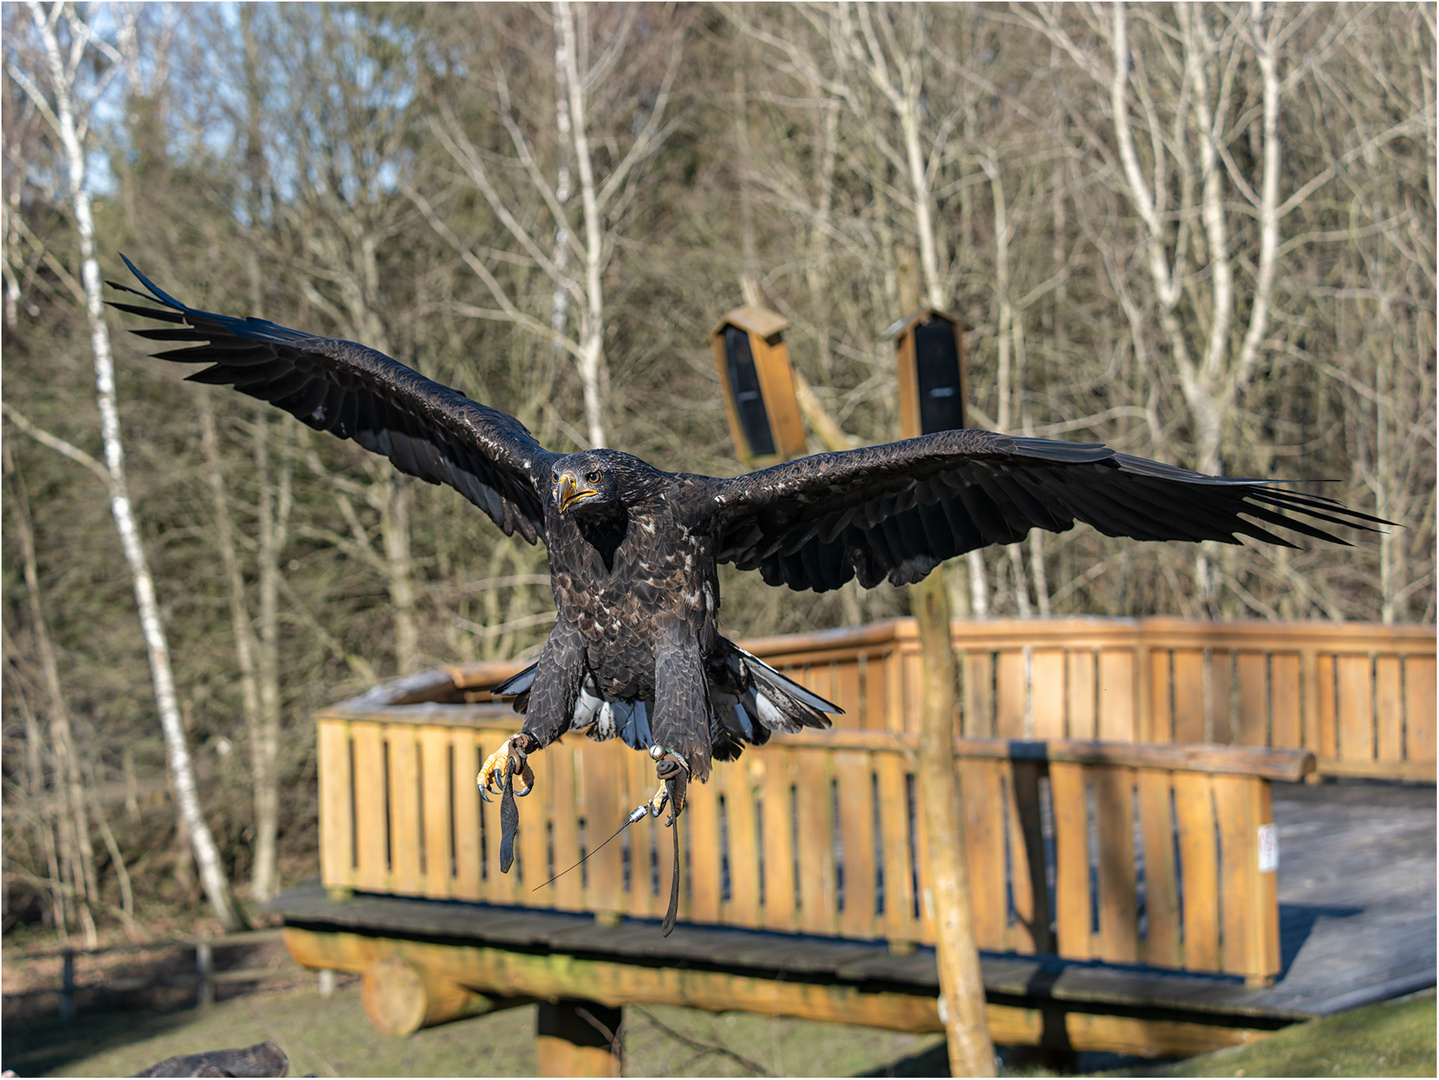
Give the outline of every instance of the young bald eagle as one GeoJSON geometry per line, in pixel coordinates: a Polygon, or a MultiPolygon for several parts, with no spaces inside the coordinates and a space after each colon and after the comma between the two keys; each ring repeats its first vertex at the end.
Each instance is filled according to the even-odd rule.
{"type": "Polygon", "coordinates": [[[1310,537],[1346,543],[1309,520],[1364,528],[1378,519],[1324,499],[1249,480],[1209,476],[1091,445],[956,429],[886,445],[807,457],[731,479],[662,471],[631,455],[601,448],[563,456],[544,449],[516,418],[472,400],[363,345],[292,330],[261,319],[228,317],[192,309],[164,293],[125,259],[148,293],[109,283],[160,307],[114,303],[121,310],[172,325],[135,333],[188,346],[157,354],[161,359],[207,365],[189,380],[230,386],[282,408],[302,421],[385,456],[403,472],[457,489],[508,534],[547,544],[557,621],[538,661],[495,692],[515,695],[524,726],[484,765],[479,784],[502,795],[502,867],[508,869],[517,814],[512,796],[528,793],[534,778],[526,757],[572,729],[603,739],[617,736],[654,757],[663,784],[650,808],[657,816],[666,798],[678,815],[687,779],[707,779],[712,758],[733,759],[746,743],[763,744],[772,731],[826,726],[838,707],[790,681],[719,634],[718,562],[759,570],[768,584],[826,592],[856,577],[864,587],[917,582],[947,558],[984,546],[1017,542],[1033,527],[1059,532],[1083,520],[1110,537],[1238,543],[1239,534],[1294,547],[1265,526],[1283,526],[1310,537]]]}

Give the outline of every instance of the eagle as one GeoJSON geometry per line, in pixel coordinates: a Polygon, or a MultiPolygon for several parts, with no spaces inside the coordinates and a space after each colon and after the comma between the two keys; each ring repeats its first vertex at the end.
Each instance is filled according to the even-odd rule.
{"type": "MultiPolygon", "coordinates": [[[[1142,540],[1239,543],[1239,535],[1293,548],[1272,526],[1347,545],[1324,526],[1389,524],[1334,501],[1256,480],[1212,476],[1114,451],[1103,444],[1058,441],[975,430],[949,430],[888,444],[805,457],[731,478],[664,471],[626,452],[600,448],[562,455],[544,448],[518,419],[432,380],[366,345],[293,330],[259,318],[218,315],[187,306],[164,292],[121,255],[146,292],[110,281],[111,289],[142,297],[147,306],[111,301],[117,309],[166,324],[133,331],[149,340],[180,343],[156,357],[202,367],[187,380],[232,387],[390,460],[401,472],[456,489],[508,535],[546,545],[557,618],[537,661],[494,691],[524,715],[523,727],[486,761],[477,780],[483,793],[501,796],[502,869],[509,870],[518,815],[513,797],[528,794],[535,781],[528,757],[570,731],[622,740],[653,758],[660,784],[653,799],[629,818],[681,812],[687,782],[707,780],[713,759],[728,761],[777,732],[827,727],[839,707],[795,683],[718,633],[720,562],[760,572],[767,584],[824,593],[855,579],[864,587],[916,583],[948,558],[985,546],[1019,542],[1033,527],[1061,533],[1082,520],[1108,536],[1142,540]]],[[[665,928],[673,927],[677,879],[665,928]]]]}

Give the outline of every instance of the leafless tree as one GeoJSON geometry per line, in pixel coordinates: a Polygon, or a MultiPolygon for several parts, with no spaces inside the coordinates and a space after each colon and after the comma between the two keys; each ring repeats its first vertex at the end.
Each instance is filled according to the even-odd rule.
{"type": "Polygon", "coordinates": [[[6,72],[24,91],[48,125],[62,152],[58,160],[67,178],[67,209],[72,213],[79,246],[80,276],[89,324],[105,459],[104,472],[113,516],[133,583],[142,628],[149,655],[156,702],[169,751],[169,762],[181,815],[189,831],[204,889],[217,919],[228,929],[244,926],[244,918],[234,904],[217,846],[201,812],[190,755],[181,720],[169,652],[151,574],[130,499],[115,394],[113,361],[104,313],[90,193],[87,187],[86,137],[91,126],[85,108],[92,107],[113,72],[119,72],[120,53],[71,7],[58,1],[47,10],[36,0],[29,0],[30,12],[45,67],[28,71],[8,62],[6,72]],[[87,102],[77,94],[82,66],[93,56],[107,69],[87,102]],[[61,35],[67,39],[68,49],[62,49],[61,35]]]}
{"type": "Polygon", "coordinates": [[[610,375],[605,357],[606,323],[604,277],[623,238],[623,223],[635,211],[648,162],[660,151],[677,121],[669,104],[685,35],[685,19],[654,15],[661,28],[636,26],[652,20],[637,4],[612,7],[557,0],[551,7],[533,6],[526,28],[554,45],[532,56],[527,101],[553,99],[552,123],[534,123],[529,110],[515,107],[510,73],[498,62],[486,74],[509,153],[476,141],[445,102],[431,129],[458,166],[462,180],[479,192],[508,235],[510,247],[482,254],[458,233],[426,196],[412,189],[410,195],[435,230],[450,243],[486,289],[493,306],[465,305],[464,313],[510,322],[553,343],[572,357],[582,388],[587,445],[608,446],[604,398],[610,375]],[[537,314],[491,267],[502,263],[540,272],[549,283],[549,319],[537,314]],[[572,203],[572,173],[578,173],[579,214],[572,203]],[[543,95],[538,81],[549,77],[553,95],[543,95]],[[569,311],[576,311],[578,326],[569,330],[569,311]]]}

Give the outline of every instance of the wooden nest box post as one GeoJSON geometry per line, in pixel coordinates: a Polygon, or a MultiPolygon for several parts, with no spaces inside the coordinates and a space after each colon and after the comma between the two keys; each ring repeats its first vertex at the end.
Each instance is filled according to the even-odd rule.
{"type": "Polygon", "coordinates": [[[747,465],[766,464],[787,460],[806,451],[806,440],[797,402],[793,374],[783,333],[790,321],[775,313],[754,305],[746,305],[730,311],[713,328],[710,337],[737,456],[747,465]]]}
{"type": "Polygon", "coordinates": [[[936,308],[925,306],[889,326],[882,336],[895,339],[899,389],[900,433],[903,439],[939,431],[967,427],[966,416],[967,388],[964,334],[971,327],[958,317],[936,308]]]}

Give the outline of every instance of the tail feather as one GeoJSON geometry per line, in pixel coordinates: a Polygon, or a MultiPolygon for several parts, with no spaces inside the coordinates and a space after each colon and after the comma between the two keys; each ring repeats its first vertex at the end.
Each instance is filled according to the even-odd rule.
{"type": "Polygon", "coordinates": [[[726,650],[710,666],[711,697],[720,701],[734,701],[733,707],[717,711],[719,721],[745,741],[758,744],[767,740],[769,731],[796,732],[806,727],[827,728],[831,723],[826,713],[843,713],[842,709],[785,676],[755,656],[727,641],[721,641],[726,650]]]}
{"type": "MultiPolygon", "coordinates": [[[[844,710],[774,669],[759,658],[721,638],[720,647],[707,665],[711,711],[709,722],[713,758],[723,761],[737,759],[746,744],[765,745],[774,731],[797,732],[807,728],[828,728],[831,724],[828,714],[842,714],[844,710]]],[[[597,687],[587,684],[578,695],[570,728],[602,741],[619,736],[631,749],[646,750],[653,744],[650,722],[653,701],[604,701],[597,687]]],[[[493,696],[513,697],[516,712],[525,712],[538,668],[533,664],[492,689],[493,696]]]]}

